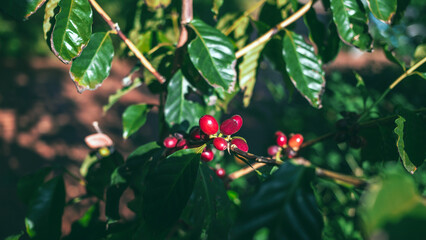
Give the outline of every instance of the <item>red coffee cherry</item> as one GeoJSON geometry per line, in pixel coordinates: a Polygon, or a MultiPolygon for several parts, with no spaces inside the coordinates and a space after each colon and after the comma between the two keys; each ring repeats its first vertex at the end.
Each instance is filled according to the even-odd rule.
{"type": "Polygon", "coordinates": [[[222,133],[226,135],[231,135],[237,132],[238,130],[238,122],[236,120],[232,119],[228,119],[221,123],[220,129],[221,133],[222,133]]]}
{"type": "Polygon", "coordinates": [[[296,156],[297,155],[297,151],[296,151],[291,148],[287,148],[286,151],[287,157],[290,159],[296,156]]]}
{"type": "Polygon", "coordinates": [[[180,148],[187,149],[187,143],[186,139],[182,139],[178,141],[176,145],[177,148],[180,148]]]}
{"type": "Polygon", "coordinates": [[[223,178],[226,174],[225,170],[222,168],[220,168],[216,170],[216,174],[219,178],[223,178]]]}
{"type": "Polygon", "coordinates": [[[200,129],[205,133],[208,135],[211,135],[216,134],[219,128],[218,124],[216,120],[213,116],[209,115],[204,115],[204,116],[200,118],[199,123],[200,129]]]}
{"type": "Polygon", "coordinates": [[[178,141],[175,137],[169,136],[170,137],[166,137],[163,142],[163,145],[167,148],[174,148],[176,145],[178,141]]]}
{"type": "Polygon", "coordinates": [[[271,146],[267,149],[268,155],[273,156],[275,156],[278,151],[280,150],[280,147],[276,145],[272,145],[274,146],[271,146]]]}
{"type": "Polygon", "coordinates": [[[293,150],[298,151],[299,148],[303,142],[304,139],[302,135],[300,134],[296,134],[294,135],[289,139],[288,144],[293,150]]]}
{"type": "Polygon", "coordinates": [[[249,148],[245,140],[239,138],[235,138],[231,140],[231,145],[235,144],[241,151],[248,152],[249,148]]]}
{"type": "Polygon", "coordinates": [[[236,133],[237,132],[241,129],[243,122],[243,120],[241,116],[239,115],[234,115],[230,118],[233,119],[237,122],[237,129],[236,133]]]}
{"type": "Polygon", "coordinates": [[[199,127],[195,127],[191,129],[190,134],[190,138],[195,141],[200,141],[202,139],[201,132],[200,128],[199,127]]]}
{"type": "Polygon", "coordinates": [[[276,142],[278,146],[282,147],[286,146],[287,142],[287,138],[285,134],[281,134],[277,136],[276,142]]]}
{"type": "Polygon", "coordinates": [[[213,151],[209,148],[205,147],[201,155],[201,160],[205,161],[203,162],[208,162],[212,160],[213,160],[214,156],[214,155],[213,151]]]}
{"type": "Polygon", "coordinates": [[[283,135],[286,135],[281,131],[276,131],[275,134],[276,137],[283,135]]]}
{"type": "Polygon", "coordinates": [[[227,147],[227,142],[224,138],[218,137],[213,140],[213,144],[216,149],[220,151],[224,151],[227,147]]]}

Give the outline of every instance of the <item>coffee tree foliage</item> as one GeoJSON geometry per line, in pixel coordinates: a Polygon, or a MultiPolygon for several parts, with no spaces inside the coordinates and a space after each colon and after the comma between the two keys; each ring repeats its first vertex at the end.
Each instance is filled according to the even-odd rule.
{"type": "MultiPolygon", "coordinates": [[[[161,98],[158,107],[142,103],[129,106],[122,114],[123,138],[132,138],[145,123],[150,112],[157,108],[159,116],[158,142],[144,143],[125,159],[110,144],[94,149],[81,166],[79,178],[89,196],[98,199],[72,226],[71,234],[64,236],[61,232],[61,220],[66,204],[79,204],[79,198],[66,203],[63,175],[47,167],[20,179],[18,193],[27,210],[24,231],[7,239],[148,239],[426,239],[425,162],[426,156],[425,88],[426,70],[424,64],[426,55],[424,3],[419,0],[337,0],[307,1],[285,0],[230,1],[216,0],[207,1],[137,0],[122,2],[127,11],[125,26],[119,26],[102,9],[103,1],[84,0],[9,0],[1,3],[2,12],[19,20],[28,19],[37,11],[44,15],[44,21],[37,23],[44,33],[45,41],[58,60],[70,65],[70,75],[79,92],[97,89],[108,77],[115,55],[140,60],[104,108],[105,113],[124,95],[143,85],[161,98]],[[307,140],[295,159],[264,158],[269,142],[248,142],[249,146],[261,145],[266,149],[253,155],[235,150],[215,153],[214,160],[207,163],[200,160],[200,156],[209,139],[196,146],[172,152],[163,146],[163,139],[171,133],[186,137],[202,116],[208,114],[220,119],[222,115],[244,112],[244,108],[255,105],[272,109],[273,115],[250,114],[260,119],[263,125],[276,124],[286,133],[302,132],[307,140]],[[325,74],[324,67],[333,62],[340,50],[368,54],[374,51],[382,51],[395,67],[386,77],[363,77],[355,71],[325,74]],[[119,204],[124,191],[130,189],[135,197],[126,205],[136,214],[132,220],[123,220],[119,204]],[[219,163],[230,174],[244,167],[233,160],[242,158],[250,174],[243,174],[237,178],[219,178],[214,170],[219,163]],[[256,161],[268,164],[254,172],[251,167],[256,161]],[[268,102],[261,99],[266,90],[273,99],[268,102]]],[[[246,131],[259,131],[255,125],[246,131]]]]}

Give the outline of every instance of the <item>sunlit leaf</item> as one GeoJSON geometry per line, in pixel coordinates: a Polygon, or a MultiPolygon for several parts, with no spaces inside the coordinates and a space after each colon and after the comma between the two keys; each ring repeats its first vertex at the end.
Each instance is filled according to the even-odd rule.
{"type": "Polygon", "coordinates": [[[219,10],[222,5],[224,1],[225,0],[213,0],[213,5],[211,10],[214,14],[216,18],[219,13],[219,10]]]}
{"type": "Polygon", "coordinates": [[[126,109],[123,114],[123,138],[127,138],[136,132],[145,124],[148,112],[150,111],[151,107],[145,104],[135,104],[137,105],[132,105],[126,108],[126,109]]]}
{"type": "Polygon", "coordinates": [[[41,185],[38,189],[30,203],[25,219],[25,224],[28,235],[33,239],[38,239],[55,240],[60,238],[61,234],[61,228],[62,218],[65,202],[65,190],[64,181],[62,176],[58,176],[41,185]]]}
{"type": "Polygon", "coordinates": [[[325,83],[324,71],[322,69],[322,62],[315,53],[313,47],[305,42],[302,36],[290,31],[286,31],[286,34],[283,40],[283,48],[282,52],[286,65],[287,71],[295,87],[309,102],[313,106],[317,108],[321,108],[321,97],[324,91],[325,83]]]}
{"type": "Polygon", "coordinates": [[[397,0],[367,0],[368,6],[373,15],[378,19],[388,24],[390,24],[392,19],[396,12],[397,8],[397,0]]]}
{"type": "Polygon", "coordinates": [[[391,240],[404,239],[423,239],[426,234],[426,230],[424,227],[426,223],[426,203],[419,194],[416,185],[413,180],[409,175],[403,173],[400,169],[395,168],[393,169],[386,169],[386,172],[379,178],[374,180],[362,197],[362,202],[359,211],[362,220],[363,228],[368,237],[381,233],[381,235],[386,234],[387,238],[391,240]]]}
{"type": "Polygon", "coordinates": [[[226,91],[231,92],[234,90],[236,79],[236,73],[235,68],[236,60],[232,45],[229,41],[227,37],[223,35],[220,31],[208,25],[200,20],[193,20],[190,25],[197,37],[188,44],[188,52],[191,60],[194,65],[209,84],[216,87],[217,86],[223,87],[226,91]]]}
{"type": "Polygon", "coordinates": [[[314,169],[294,165],[288,162],[281,166],[273,175],[263,183],[253,196],[242,202],[241,213],[231,232],[231,239],[252,239],[257,230],[264,228],[269,229],[269,239],[290,239],[294,240],[303,239],[321,239],[323,224],[322,216],[319,211],[313,191],[311,187],[311,182],[314,176],[314,169]]]}
{"type": "Polygon", "coordinates": [[[334,23],[336,24],[339,35],[342,40],[349,44],[351,44],[363,50],[370,50],[371,48],[372,39],[368,32],[367,19],[366,14],[362,5],[360,1],[354,0],[330,0],[331,8],[333,16],[334,23]]]}
{"type": "Polygon", "coordinates": [[[203,107],[199,104],[195,102],[186,99],[185,96],[188,92],[190,85],[179,69],[172,78],[169,83],[167,89],[168,93],[164,110],[166,122],[171,126],[178,124],[186,126],[182,126],[185,130],[193,126],[198,125],[198,119],[204,115],[204,111],[203,107]]]}
{"type": "Polygon", "coordinates": [[[171,1],[172,0],[145,0],[145,2],[150,8],[155,9],[160,7],[165,8],[169,5],[170,5],[171,1]]]}
{"type": "Polygon", "coordinates": [[[61,0],[59,3],[60,10],[55,19],[55,24],[52,31],[51,42],[51,49],[58,58],[65,63],[69,63],[74,58],[80,55],[82,50],[87,44],[91,36],[93,19],[91,6],[87,0],[61,0]]]}
{"type": "Polygon", "coordinates": [[[109,75],[114,54],[114,48],[108,32],[103,32],[101,33],[95,33],[92,35],[87,47],[83,51],[81,55],[73,61],[70,71],[70,74],[77,88],[80,93],[88,89],[93,90],[100,86],[105,78],[109,75]]]}
{"type": "Polygon", "coordinates": [[[43,28],[44,36],[45,40],[47,40],[51,33],[53,25],[52,26],[52,21],[54,21],[55,10],[58,6],[60,0],[49,0],[46,4],[45,8],[45,12],[43,24],[43,28]]]}

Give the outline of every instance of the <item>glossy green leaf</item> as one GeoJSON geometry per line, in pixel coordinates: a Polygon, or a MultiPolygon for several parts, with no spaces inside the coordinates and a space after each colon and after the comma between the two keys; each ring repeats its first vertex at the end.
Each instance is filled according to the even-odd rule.
{"type": "Polygon", "coordinates": [[[46,1],[47,0],[15,0],[11,1],[2,1],[0,8],[1,9],[6,13],[10,15],[19,20],[25,20],[27,19],[39,9],[46,1]]]}
{"type": "Polygon", "coordinates": [[[185,96],[188,92],[190,85],[180,70],[175,73],[175,74],[170,81],[167,88],[168,92],[166,103],[164,109],[165,119],[170,127],[176,124],[181,125],[185,130],[197,125],[198,125],[198,119],[204,115],[204,111],[203,107],[199,104],[195,102],[186,99],[185,96]]]}
{"type": "Polygon", "coordinates": [[[363,195],[359,213],[361,217],[364,231],[369,236],[381,233],[381,235],[386,234],[389,240],[406,239],[423,239],[426,234],[426,230],[424,227],[426,223],[426,203],[423,198],[419,195],[416,185],[411,177],[407,174],[403,172],[397,167],[392,169],[386,169],[386,172],[379,178],[374,180],[363,195]]]}
{"type": "Polygon", "coordinates": [[[109,75],[114,54],[114,48],[108,32],[100,32],[92,35],[87,47],[83,51],[81,55],[73,61],[70,71],[71,77],[76,85],[78,92],[81,93],[86,90],[93,90],[100,86],[105,78],[109,75]]]}
{"type": "Polygon", "coordinates": [[[80,55],[82,50],[87,44],[91,36],[93,19],[91,6],[87,0],[61,0],[59,3],[60,11],[56,16],[51,38],[51,49],[58,58],[65,63],[69,63],[71,60],[80,55]]]}
{"type": "Polygon", "coordinates": [[[406,170],[412,174],[414,173],[421,164],[423,164],[426,159],[426,148],[423,146],[426,146],[426,125],[426,121],[419,116],[413,113],[405,112],[395,120],[396,125],[395,132],[397,136],[396,146],[397,146],[400,158],[406,170]]]}
{"type": "MultiPolygon", "coordinates": [[[[142,85],[141,79],[139,78],[135,78],[129,85],[125,85],[122,89],[117,90],[117,92],[113,94],[108,97],[108,104],[104,106],[103,107],[103,112],[105,113],[123,96],[142,85]]],[[[123,79],[123,84],[126,80],[127,83],[127,79],[130,80],[130,76],[123,79]]]]}
{"type": "Polygon", "coordinates": [[[219,86],[230,92],[234,91],[236,80],[236,73],[235,69],[236,59],[232,44],[220,31],[208,25],[200,20],[194,20],[189,24],[194,31],[197,37],[188,44],[188,53],[193,64],[209,84],[215,87],[219,86]]]}
{"type": "Polygon", "coordinates": [[[243,102],[245,107],[249,106],[250,102],[253,92],[256,81],[257,68],[260,55],[266,44],[266,43],[259,45],[244,56],[243,60],[239,66],[239,82],[240,88],[244,93],[243,102]]]}
{"type": "Polygon", "coordinates": [[[304,16],[304,18],[306,25],[309,29],[309,37],[312,42],[314,42],[317,47],[319,56],[324,64],[335,59],[340,49],[340,40],[337,31],[336,26],[332,22],[326,27],[322,22],[317,19],[317,15],[314,9],[312,7],[304,16]]]}
{"type": "Polygon", "coordinates": [[[367,0],[368,6],[372,14],[378,19],[388,24],[390,24],[392,19],[396,12],[397,8],[397,0],[367,0]]]}
{"type": "Polygon", "coordinates": [[[372,39],[368,32],[367,19],[365,11],[362,5],[359,1],[355,0],[331,0],[330,3],[333,16],[334,23],[336,24],[339,35],[342,40],[349,44],[351,44],[363,50],[370,50],[371,48],[372,39]]]}
{"type": "Polygon", "coordinates": [[[136,132],[145,124],[148,112],[150,111],[150,106],[149,106],[145,104],[135,104],[137,105],[132,105],[126,108],[126,109],[123,114],[122,119],[123,117],[123,138],[126,139],[130,136],[136,132]]]}
{"type": "Polygon", "coordinates": [[[269,229],[269,239],[290,239],[294,240],[303,239],[321,239],[323,224],[322,216],[319,211],[313,191],[311,187],[311,182],[315,175],[314,169],[286,162],[269,178],[265,182],[261,184],[260,188],[248,199],[242,202],[241,213],[234,226],[231,232],[231,239],[251,239],[257,230],[264,228],[269,229]]]}
{"type": "Polygon", "coordinates": [[[282,52],[286,65],[286,69],[295,87],[309,102],[313,106],[317,108],[321,108],[321,97],[324,91],[325,83],[324,71],[322,69],[322,63],[318,56],[315,53],[313,47],[305,42],[302,36],[290,31],[286,31],[286,35],[283,39],[283,48],[282,52]]]}
{"type": "Polygon", "coordinates": [[[43,28],[44,36],[45,40],[47,40],[51,33],[53,25],[52,26],[52,21],[54,21],[55,11],[55,10],[58,6],[60,0],[49,0],[46,4],[45,8],[45,12],[43,24],[43,28]]]}
{"type": "Polygon", "coordinates": [[[201,239],[201,234],[204,228],[209,239],[227,239],[229,228],[231,223],[230,215],[231,203],[227,195],[223,182],[207,164],[203,162],[199,167],[198,174],[193,192],[181,216],[182,220],[191,227],[188,238],[189,239],[201,239]]]}
{"type": "Polygon", "coordinates": [[[34,197],[31,201],[25,218],[25,224],[27,233],[32,239],[53,240],[59,239],[61,235],[62,214],[65,206],[65,190],[64,181],[62,176],[58,176],[41,185],[37,190],[34,197]]]}
{"type": "Polygon", "coordinates": [[[17,192],[19,197],[22,202],[28,205],[33,198],[34,196],[37,192],[39,187],[43,184],[46,177],[52,170],[53,169],[49,167],[45,167],[32,174],[25,176],[24,176],[18,181],[17,188],[17,192]]]}
{"type": "Polygon", "coordinates": [[[196,149],[188,149],[178,151],[164,159],[159,161],[150,170],[146,178],[146,188],[143,197],[142,214],[147,226],[144,230],[149,232],[150,236],[156,236],[156,239],[162,239],[167,232],[166,230],[172,226],[177,221],[189,198],[193,190],[196,180],[198,168],[200,161],[201,147],[196,149]]]}

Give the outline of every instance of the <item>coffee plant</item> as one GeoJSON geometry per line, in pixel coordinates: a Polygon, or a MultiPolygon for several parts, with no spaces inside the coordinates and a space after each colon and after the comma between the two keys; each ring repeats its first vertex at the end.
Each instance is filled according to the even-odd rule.
{"type": "Polygon", "coordinates": [[[97,89],[109,77],[112,61],[117,53],[123,57],[138,60],[129,76],[123,80],[123,87],[110,97],[104,108],[105,114],[122,96],[144,85],[159,98],[159,105],[151,105],[143,102],[127,107],[122,115],[123,139],[132,138],[145,123],[150,112],[158,110],[158,141],[143,143],[128,156],[124,158],[105,130],[95,125],[97,132],[84,139],[92,151],[83,162],[78,174],[64,168],[46,167],[22,178],[17,187],[20,198],[27,207],[24,230],[7,239],[316,239],[426,239],[426,175],[423,163],[426,158],[426,117],[425,113],[426,59],[424,2],[417,0],[308,0],[198,1],[144,0],[123,1],[130,11],[125,28],[120,27],[103,7],[102,1],[90,0],[6,0],[1,3],[2,12],[18,19],[29,19],[36,12],[44,12],[43,30],[45,40],[53,54],[62,62],[70,65],[69,72],[78,92],[97,89]],[[323,70],[343,51],[364,54],[381,51],[397,70],[382,78],[364,79],[355,68],[344,76],[323,70]],[[267,142],[257,139],[247,142],[245,133],[259,134],[261,127],[244,124],[249,121],[242,109],[258,102],[278,113],[264,118],[260,112],[251,115],[260,118],[262,124],[280,126],[267,142]],[[85,198],[97,199],[74,224],[69,235],[61,232],[62,217],[65,207],[78,204],[85,198]],[[63,175],[70,175],[85,188],[87,194],[67,201],[63,175]],[[281,104],[268,105],[261,100],[266,90],[281,104]],[[122,208],[127,206],[135,215],[130,219],[123,217],[122,208]],[[123,205],[122,201],[125,191],[132,193],[132,199],[123,205]],[[398,91],[405,84],[413,84],[408,90],[398,91]],[[265,150],[254,153],[255,146],[263,146],[265,150]],[[260,84],[264,89],[254,88],[260,84]]]}

